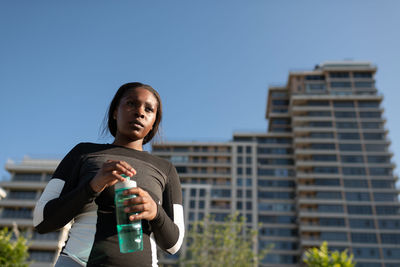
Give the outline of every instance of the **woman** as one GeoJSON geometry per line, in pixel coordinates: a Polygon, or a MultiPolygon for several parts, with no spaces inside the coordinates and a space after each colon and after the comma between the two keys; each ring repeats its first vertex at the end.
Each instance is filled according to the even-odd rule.
{"type": "Polygon", "coordinates": [[[71,150],[58,166],[37,204],[34,213],[34,225],[39,233],[45,233],[59,229],[72,222],[69,236],[58,260],[55,266],[157,266],[156,245],[173,255],[178,251],[182,243],[184,231],[181,188],[178,175],[171,163],[143,151],[143,145],[149,142],[157,132],[162,116],[162,108],[160,96],[151,86],[139,83],[129,83],[121,86],[113,98],[108,111],[108,129],[115,138],[113,144],[80,143],[71,150]],[[137,214],[130,216],[130,220],[142,220],[143,236],[143,251],[123,254],[119,251],[114,200],[114,184],[125,179],[122,175],[133,177],[139,187],[126,190],[125,194],[135,194],[139,197],[130,199],[126,205],[125,212],[137,214]]]}

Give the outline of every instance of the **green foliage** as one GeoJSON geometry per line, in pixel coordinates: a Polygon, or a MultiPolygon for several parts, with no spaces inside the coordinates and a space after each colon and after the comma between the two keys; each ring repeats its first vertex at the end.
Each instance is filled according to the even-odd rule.
{"type": "Polygon", "coordinates": [[[304,255],[304,259],[303,259],[307,266],[312,267],[355,267],[355,262],[353,262],[353,254],[348,255],[346,250],[341,252],[337,251],[330,252],[328,249],[328,245],[325,240],[319,248],[312,248],[307,250],[304,255]]]}
{"type": "Polygon", "coordinates": [[[224,223],[215,222],[212,217],[207,217],[201,221],[195,222],[192,229],[188,235],[188,248],[185,257],[181,258],[180,262],[182,266],[205,266],[212,267],[229,266],[233,267],[238,266],[242,267],[251,266],[258,266],[258,262],[264,258],[268,252],[270,248],[264,250],[257,254],[253,249],[253,244],[257,244],[257,231],[248,229],[246,226],[244,217],[239,217],[237,213],[231,216],[228,216],[224,223]]]}
{"type": "Polygon", "coordinates": [[[27,259],[29,256],[28,251],[27,240],[21,235],[17,234],[18,236],[16,240],[12,238],[12,231],[9,231],[8,228],[3,228],[5,229],[0,230],[0,266],[5,267],[28,267],[27,259]]]}

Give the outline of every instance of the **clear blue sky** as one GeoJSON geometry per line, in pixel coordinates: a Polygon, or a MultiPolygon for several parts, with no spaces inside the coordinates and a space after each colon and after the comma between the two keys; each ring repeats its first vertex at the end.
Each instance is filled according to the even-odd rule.
{"type": "Polygon", "coordinates": [[[396,155],[394,161],[400,162],[400,126],[396,120],[399,113],[400,27],[400,1],[393,0],[291,1],[246,0],[160,1],[40,1],[0,1],[0,176],[7,175],[3,167],[8,157],[18,161],[25,155],[40,157],[61,157],[80,141],[111,142],[110,138],[100,138],[99,130],[108,105],[117,88],[125,82],[136,81],[147,83],[158,89],[164,102],[163,139],[167,141],[229,141],[234,131],[266,131],[267,124],[264,118],[268,86],[286,83],[289,70],[312,69],[317,63],[347,59],[370,61],[378,66],[376,78],[378,90],[384,94],[384,104],[392,150],[396,155]]]}

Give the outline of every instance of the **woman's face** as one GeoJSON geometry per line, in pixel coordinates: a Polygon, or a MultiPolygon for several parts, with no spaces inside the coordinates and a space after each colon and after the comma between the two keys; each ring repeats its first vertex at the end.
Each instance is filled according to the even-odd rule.
{"type": "Polygon", "coordinates": [[[121,138],[129,142],[141,140],[150,132],[156,119],[158,102],[153,93],[144,88],[138,87],[127,91],[121,99],[117,108],[114,112],[113,116],[117,123],[117,132],[115,138],[121,138]]]}

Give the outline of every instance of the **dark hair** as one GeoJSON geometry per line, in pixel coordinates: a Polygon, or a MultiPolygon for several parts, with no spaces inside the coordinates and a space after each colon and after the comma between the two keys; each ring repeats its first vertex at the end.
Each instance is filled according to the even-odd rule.
{"type": "Polygon", "coordinates": [[[152,140],[152,139],[158,131],[159,125],[161,121],[162,117],[162,106],[161,99],[157,91],[149,85],[136,82],[128,83],[121,86],[116,93],[113,98],[111,102],[108,110],[107,119],[107,125],[108,129],[112,136],[116,137],[117,127],[117,123],[113,116],[114,112],[117,108],[119,104],[121,99],[125,94],[128,90],[139,88],[143,88],[149,91],[154,95],[158,102],[157,109],[156,118],[152,128],[149,133],[145,136],[143,140],[143,144],[145,144],[152,140]]]}

